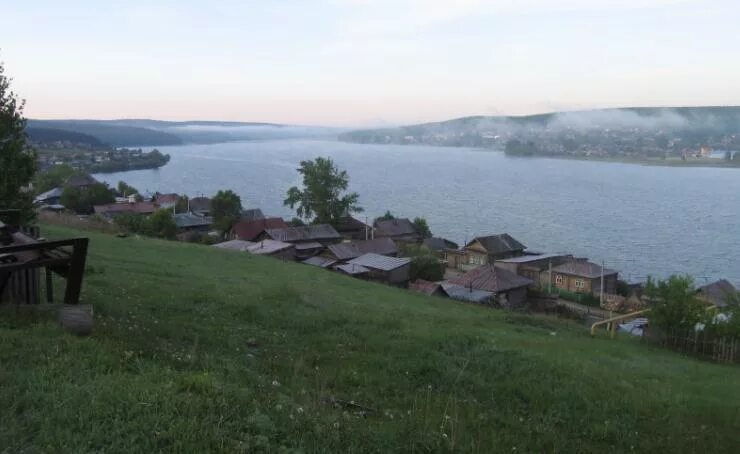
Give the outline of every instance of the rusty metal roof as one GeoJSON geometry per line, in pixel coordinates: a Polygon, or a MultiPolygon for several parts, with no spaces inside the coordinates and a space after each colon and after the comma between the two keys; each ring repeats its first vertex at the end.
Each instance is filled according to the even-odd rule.
{"type": "Polygon", "coordinates": [[[348,263],[362,266],[367,268],[385,271],[391,271],[393,270],[409,264],[411,260],[408,258],[391,257],[373,253],[368,253],[349,261],[348,263]]]}
{"type": "Polygon", "coordinates": [[[515,288],[525,287],[533,283],[531,280],[504,269],[487,264],[476,268],[462,275],[448,280],[448,283],[454,284],[469,288],[497,293],[503,292],[515,288]]]}

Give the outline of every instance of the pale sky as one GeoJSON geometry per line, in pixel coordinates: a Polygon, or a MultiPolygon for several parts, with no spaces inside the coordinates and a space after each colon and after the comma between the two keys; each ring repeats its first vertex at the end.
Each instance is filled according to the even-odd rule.
{"type": "Polygon", "coordinates": [[[412,123],[471,115],[516,114],[613,106],[740,105],[740,0],[412,0],[114,1],[0,0],[0,57],[17,93],[27,99],[26,116],[33,118],[135,118],[263,121],[299,124],[355,126],[412,123]]]}

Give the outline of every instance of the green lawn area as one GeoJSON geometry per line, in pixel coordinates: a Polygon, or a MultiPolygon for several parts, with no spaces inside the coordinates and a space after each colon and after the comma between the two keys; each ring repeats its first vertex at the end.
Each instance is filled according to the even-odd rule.
{"type": "Polygon", "coordinates": [[[201,246],[132,237],[123,238],[44,225],[46,237],[91,236],[91,242],[82,302],[94,305],[96,320],[93,336],[82,338],[71,336],[43,317],[19,316],[8,310],[0,312],[0,452],[439,452],[735,452],[740,444],[740,368],[703,362],[647,346],[634,339],[590,338],[585,326],[553,318],[522,315],[425,296],[345,277],[312,267],[201,246]],[[374,410],[364,415],[351,403],[374,410]]]}

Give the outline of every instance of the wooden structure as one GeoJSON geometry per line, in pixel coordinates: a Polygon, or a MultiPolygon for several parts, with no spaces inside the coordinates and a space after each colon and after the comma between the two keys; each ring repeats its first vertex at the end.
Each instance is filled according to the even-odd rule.
{"type": "Polygon", "coordinates": [[[0,210],[0,303],[39,304],[41,297],[40,284],[41,270],[44,270],[46,302],[53,303],[53,283],[52,274],[57,274],[66,280],[64,303],[68,305],[78,305],[85,265],[88,243],[88,238],[76,238],[57,241],[43,241],[38,238],[38,229],[24,228],[19,225],[18,212],[14,210],[0,210]]]}

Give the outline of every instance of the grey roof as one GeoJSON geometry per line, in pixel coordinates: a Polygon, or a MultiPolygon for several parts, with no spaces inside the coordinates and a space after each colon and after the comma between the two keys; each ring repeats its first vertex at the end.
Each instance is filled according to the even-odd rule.
{"type": "Polygon", "coordinates": [[[69,177],[66,181],[65,185],[72,187],[80,187],[93,185],[98,182],[91,175],[87,174],[77,174],[69,177]]]}
{"type": "Polygon", "coordinates": [[[369,269],[357,264],[348,263],[346,264],[337,265],[335,268],[343,272],[351,275],[355,275],[369,273],[370,271],[369,269]]]}
{"type": "Polygon", "coordinates": [[[445,293],[451,298],[458,300],[478,303],[482,303],[486,302],[492,298],[494,294],[491,292],[467,288],[465,287],[447,282],[443,282],[441,286],[445,293]]]}
{"type": "Polygon", "coordinates": [[[209,226],[213,224],[213,218],[206,216],[201,216],[191,213],[178,213],[174,215],[174,220],[178,228],[199,227],[204,227],[209,226]]]}
{"type": "Polygon", "coordinates": [[[502,268],[498,268],[490,264],[486,264],[478,267],[460,276],[451,279],[447,282],[469,288],[482,290],[494,293],[498,293],[517,288],[525,287],[533,283],[533,281],[502,268]]]}
{"type": "Polygon", "coordinates": [[[375,221],[374,225],[377,230],[377,236],[388,236],[392,237],[399,236],[408,236],[417,234],[416,230],[412,222],[407,218],[399,218],[401,219],[381,220],[375,221]]]}
{"type": "Polygon", "coordinates": [[[347,260],[355,258],[367,253],[374,253],[382,255],[394,255],[398,254],[398,248],[391,238],[384,237],[370,240],[358,240],[350,242],[331,245],[327,248],[340,260],[347,260]]]}
{"type": "Polygon", "coordinates": [[[351,216],[344,216],[337,221],[336,231],[343,232],[361,231],[371,227],[361,221],[351,216]]]}
{"type": "Polygon", "coordinates": [[[35,201],[39,202],[47,200],[53,198],[58,198],[62,196],[63,190],[63,189],[59,187],[55,187],[55,188],[40,194],[35,198],[35,201]]]}
{"type": "Polygon", "coordinates": [[[473,242],[478,241],[486,250],[490,254],[498,254],[523,251],[527,247],[506,233],[500,234],[476,237],[466,246],[470,246],[473,242]]]}
{"type": "Polygon", "coordinates": [[[207,197],[194,197],[189,200],[189,207],[191,211],[210,211],[211,207],[211,199],[207,197]]]}
{"type": "Polygon", "coordinates": [[[724,279],[719,280],[701,287],[697,291],[719,308],[727,305],[727,301],[730,296],[731,295],[737,292],[736,288],[728,281],[724,279]]]}
{"type": "Polygon", "coordinates": [[[564,257],[567,255],[561,254],[540,254],[536,255],[527,255],[509,258],[496,260],[496,262],[509,263],[525,263],[542,260],[554,258],[564,257]]]}
{"type": "Polygon", "coordinates": [[[373,253],[368,253],[347,262],[350,264],[360,265],[367,268],[375,269],[385,271],[391,271],[393,270],[409,264],[411,260],[407,258],[390,257],[373,253]]]}
{"type": "MultiPolygon", "coordinates": [[[[593,279],[601,277],[602,270],[601,265],[596,264],[585,260],[573,260],[552,268],[554,272],[593,279]]],[[[618,271],[606,268],[604,268],[603,271],[604,275],[618,274],[618,271]]]]}
{"type": "Polygon", "coordinates": [[[214,247],[224,249],[240,251],[247,251],[248,247],[255,243],[247,241],[241,240],[232,240],[212,245],[214,247]]]}
{"type": "Polygon", "coordinates": [[[246,252],[257,255],[267,255],[293,247],[292,244],[267,239],[262,241],[254,242],[239,240],[231,240],[213,245],[213,247],[246,252]]]}
{"type": "Polygon", "coordinates": [[[309,242],[296,244],[295,246],[296,250],[302,250],[317,249],[325,247],[320,243],[313,241],[315,242],[309,242]]]}
{"type": "Polygon", "coordinates": [[[427,238],[423,240],[423,244],[428,248],[433,251],[441,251],[447,249],[457,249],[458,245],[451,241],[444,238],[438,237],[433,237],[431,238],[427,238]]]}
{"type": "Polygon", "coordinates": [[[253,209],[243,209],[241,212],[241,220],[249,221],[256,220],[265,219],[263,212],[258,207],[253,209]]]}
{"type": "Polygon", "coordinates": [[[327,268],[331,266],[337,262],[331,259],[319,256],[315,256],[302,261],[302,263],[310,265],[317,266],[323,268],[327,268]]]}
{"type": "Polygon", "coordinates": [[[340,239],[341,235],[330,225],[324,224],[316,225],[298,227],[274,228],[265,230],[268,236],[274,240],[287,242],[316,241],[314,240],[340,239]]]}

